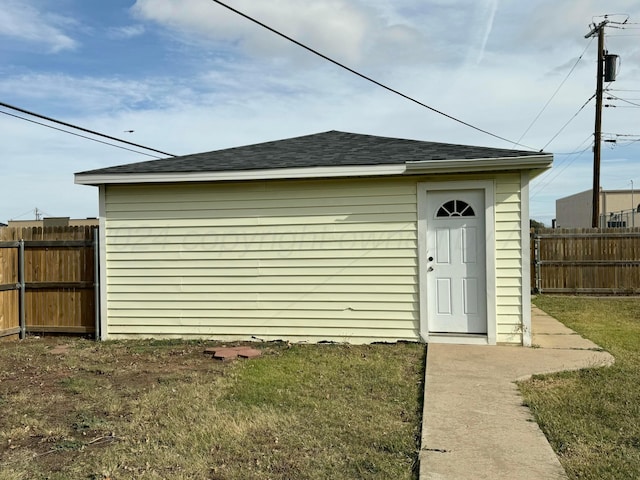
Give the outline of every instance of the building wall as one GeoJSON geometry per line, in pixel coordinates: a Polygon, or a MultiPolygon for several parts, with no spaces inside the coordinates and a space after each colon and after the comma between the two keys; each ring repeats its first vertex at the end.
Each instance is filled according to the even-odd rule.
{"type": "Polygon", "coordinates": [[[590,228],[592,224],[592,190],[589,190],[556,200],[556,227],[561,228],[590,228]]]}
{"type": "Polygon", "coordinates": [[[8,220],[8,227],[23,228],[43,227],[64,226],[98,226],[99,222],[98,218],[71,219],[68,217],[54,217],[50,218],[46,218],[42,220],[8,220]]]}
{"type": "MultiPolygon", "coordinates": [[[[293,341],[333,341],[359,343],[376,341],[419,340],[417,232],[417,182],[432,179],[418,178],[321,180],[307,181],[260,181],[211,184],[144,185],[108,186],[104,189],[108,331],[109,338],[122,338],[131,336],[236,339],[287,339],[293,341]]],[[[522,288],[520,174],[496,177],[497,305],[498,342],[522,342],[522,288]]]]}
{"type": "MultiPolygon", "coordinates": [[[[607,222],[624,222],[625,227],[640,226],[640,214],[637,213],[640,206],[640,192],[628,190],[601,190],[599,204],[601,217],[600,227],[608,227],[607,222]]],[[[592,228],[592,190],[588,190],[556,200],[556,227],[561,228],[592,228]]]]}

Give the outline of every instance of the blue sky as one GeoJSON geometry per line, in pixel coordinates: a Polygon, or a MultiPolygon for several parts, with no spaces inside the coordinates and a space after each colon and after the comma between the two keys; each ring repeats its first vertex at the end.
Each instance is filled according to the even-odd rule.
{"type": "MultiPolygon", "coordinates": [[[[337,129],[366,134],[508,148],[512,145],[455,123],[378,88],[265,31],[208,0],[4,0],[0,15],[0,101],[175,154],[187,154],[337,129]]],[[[610,85],[614,95],[640,105],[640,6],[637,1],[610,0],[605,6],[598,0],[533,0],[527,3],[492,0],[272,0],[267,2],[228,0],[229,4],[340,61],[427,104],[510,140],[518,141],[584,51],[584,56],[550,105],[521,141],[537,150],[544,147],[595,91],[595,43],[583,38],[597,15],[623,12],[629,15],[627,29],[607,29],[607,49],[622,56],[618,81],[610,85]]],[[[51,216],[97,216],[97,188],[73,185],[74,172],[150,159],[142,155],[96,143],[0,114],[0,220],[33,218],[34,207],[51,216]]],[[[591,188],[592,155],[590,148],[594,111],[591,101],[545,150],[556,153],[554,170],[533,182],[531,204],[532,217],[549,224],[555,213],[555,199],[591,188]],[[585,150],[581,155],[564,153],[585,150]]],[[[640,142],[629,142],[640,137],[619,137],[619,144],[604,143],[601,186],[609,190],[640,186],[640,142]]],[[[604,110],[603,131],[614,134],[640,134],[640,108],[618,100],[604,110]]]]}

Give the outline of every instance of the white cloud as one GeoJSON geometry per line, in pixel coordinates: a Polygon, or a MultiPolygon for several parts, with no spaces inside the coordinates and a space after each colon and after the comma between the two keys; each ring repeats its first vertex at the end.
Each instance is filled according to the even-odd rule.
{"type": "Polygon", "coordinates": [[[190,98],[192,93],[190,88],[171,78],[154,78],[140,81],[121,77],[81,77],[65,74],[31,73],[0,78],[0,95],[4,98],[14,98],[16,102],[32,104],[37,103],[39,111],[64,110],[72,114],[88,115],[124,111],[134,109],[164,106],[169,108],[179,98],[190,98]]]}
{"type": "Polygon", "coordinates": [[[118,27],[113,27],[108,29],[107,33],[110,38],[117,39],[129,39],[137,37],[142,35],[145,33],[145,29],[144,25],[140,24],[131,25],[118,27]]]}
{"type": "Polygon", "coordinates": [[[14,38],[31,43],[45,45],[50,52],[55,53],[65,50],[77,48],[77,42],[65,33],[60,28],[74,22],[69,18],[54,14],[40,12],[26,0],[4,0],[0,13],[0,35],[14,38]]]}
{"type": "MultiPolygon", "coordinates": [[[[377,62],[395,59],[391,51],[381,59],[380,45],[386,45],[389,51],[388,40],[392,40],[397,48],[394,52],[406,57],[408,53],[413,52],[412,60],[427,50],[420,45],[426,45],[424,37],[409,22],[397,23],[396,18],[388,18],[383,10],[369,6],[366,2],[343,0],[328,0],[321,2],[301,2],[294,0],[273,0],[269,2],[256,2],[249,0],[237,0],[228,3],[234,8],[297,40],[338,60],[356,65],[367,63],[375,58],[377,62]]],[[[180,32],[191,40],[197,39],[221,43],[231,47],[239,47],[247,54],[254,56],[288,57],[294,59],[307,58],[308,54],[292,44],[244,18],[208,0],[138,0],[131,10],[140,18],[153,21],[180,32]]]]}

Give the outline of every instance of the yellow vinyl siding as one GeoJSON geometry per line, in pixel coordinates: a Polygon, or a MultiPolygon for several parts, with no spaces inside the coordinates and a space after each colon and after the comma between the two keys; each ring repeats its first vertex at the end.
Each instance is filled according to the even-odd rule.
{"type": "MultiPolygon", "coordinates": [[[[324,340],[359,343],[376,341],[419,340],[418,260],[417,253],[417,182],[433,180],[425,177],[403,178],[267,181],[190,184],[105,186],[108,334],[110,338],[153,337],[211,338],[232,340],[273,339],[314,342],[324,340]]],[[[520,174],[514,173],[491,176],[495,182],[495,234],[496,316],[497,342],[522,343],[522,259],[520,174]]],[[[438,177],[441,181],[486,178],[486,175],[438,177]]]]}
{"type": "Polygon", "coordinates": [[[496,205],[495,212],[496,234],[496,302],[497,342],[522,344],[522,285],[521,216],[520,173],[510,175],[501,175],[496,177],[496,205]]]}
{"type": "Polygon", "coordinates": [[[235,339],[285,339],[293,341],[348,341],[356,343],[384,340],[418,340],[416,230],[416,190],[414,181],[387,180],[281,181],[216,184],[106,187],[106,215],[109,336],[115,339],[138,336],[235,339]]]}

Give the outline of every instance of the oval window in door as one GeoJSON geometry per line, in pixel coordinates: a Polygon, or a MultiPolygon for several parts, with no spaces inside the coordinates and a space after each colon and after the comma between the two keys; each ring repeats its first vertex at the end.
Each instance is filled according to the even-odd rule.
{"type": "Polygon", "coordinates": [[[437,211],[436,217],[439,218],[464,217],[472,217],[476,215],[473,209],[467,202],[460,200],[451,200],[442,204],[437,211]]]}

